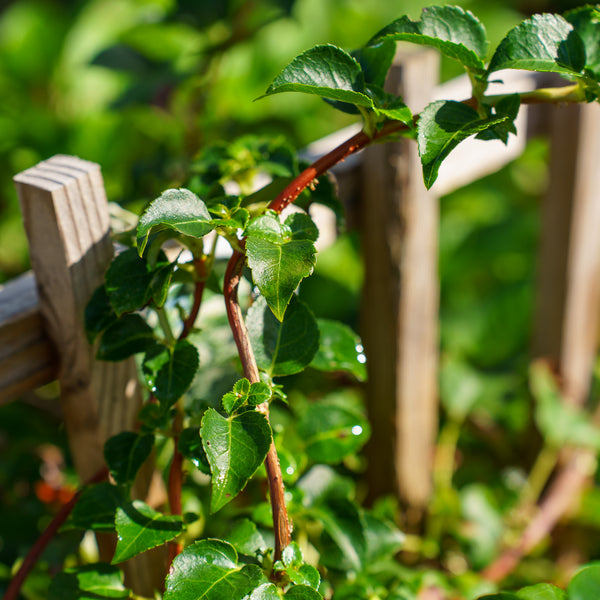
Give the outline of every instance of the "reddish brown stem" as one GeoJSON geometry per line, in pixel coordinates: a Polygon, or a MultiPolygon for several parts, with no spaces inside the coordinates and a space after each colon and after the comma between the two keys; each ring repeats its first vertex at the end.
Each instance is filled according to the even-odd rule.
{"type": "MultiPolygon", "coordinates": [[[[37,562],[47,546],[56,534],[61,526],[65,522],[75,506],[82,492],[82,488],[80,488],[71,499],[61,507],[45,530],[38,538],[25,557],[19,569],[7,587],[3,600],[17,600],[22,586],[25,580],[37,562]]],[[[108,470],[104,467],[84,485],[88,485],[106,480],[108,476],[108,470]]]]}
{"type": "Polygon", "coordinates": [[[325,155],[320,158],[307,168],[297,177],[270,203],[269,208],[280,213],[284,208],[295,201],[303,190],[307,187],[317,178],[350,155],[362,149],[373,142],[389,136],[409,129],[407,125],[397,121],[389,121],[371,138],[363,130],[356,134],[325,155]]]}
{"type": "Polygon", "coordinates": [[[193,327],[199,313],[206,281],[206,275],[205,258],[194,260],[195,269],[198,279],[195,284],[193,305],[190,313],[183,323],[183,328],[178,340],[184,340],[189,334],[193,327]]]}
{"type": "MultiPolygon", "coordinates": [[[[245,260],[244,253],[234,251],[227,268],[224,280],[224,293],[228,318],[242,364],[245,377],[252,383],[260,381],[259,372],[238,301],[238,288],[245,260]]],[[[283,550],[291,541],[291,525],[287,512],[285,500],[285,492],[280,465],[275,445],[272,441],[265,462],[269,487],[275,541],[274,560],[280,560],[283,550]]],[[[269,406],[267,401],[257,408],[269,419],[269,406]]]]}

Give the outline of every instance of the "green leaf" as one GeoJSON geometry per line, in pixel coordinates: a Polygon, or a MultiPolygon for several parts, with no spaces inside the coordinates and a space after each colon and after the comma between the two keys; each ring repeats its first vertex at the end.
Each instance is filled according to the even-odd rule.
{"type": "Polygon", "coordinates": [[[160,403],[168,407],[173,405],[188,389],[192,383],[199,366],[199,356],[197,348],[186,340],[178,340],[173,349],[163,345],[156,345],[146,352],[143,363],[142,368],[147,384],[160,403]]]}
{"type": "Polygon", "coordinates": [[[178,515],[165,515],[156,511],[140,500],[136,500],[117,509],[115,522],[118,539],[112,562],[114,564],[127,560],[143,552],[173,539],[183,531],[184,527],[182,517],[178,515]]]}
{"type": "Polygon", "coordinates": [[[263,297],[259,297],[249,309],[246,321],[252,347],[254,351],[258,366],[265,371],[272,377],[295,374],[301,371],[310,364],[318,349],[319,341],[319,332],[316,320],[306,305],[294,295],[286,311],[282,322],[275,318],[263,297]]]}
{"type": "Polygon", "coordinates": [[[302,415],[298,423],[298,433],[305,444],[307,455],[315,462],[327,464],[333,464],[341,462],[345,457],[358,451],[368,440],[370,433],[370,427],[367,419],[359,413],[326,399],[311,405],[302,415]]]}
{"type": "Polygon", "coordinates": [[[210,466],[205,452],[202,443],[199,427],[190,427],[183,430],[179,436],[178,443],[178,448],[182,455],[189,460],[203,473],[210,475],[210,466]]]}
{"type": "Polygon", "coordinates": [[[522,600],[567,600],[567,595],[565,591],[553,585],[545,583],[524,587],[515,593],[516,597],[522,600]]]}
{"type": "Polygon", "coordinates": [[[311,587],[304,585],[295,585],[286,592],[284,596],[285,600],[323,600],[323,597],[316,590],[311,587]]]}
{"type": "Polygon", "coordinates": [[[392,556],[399,552],[404,544],[405,536],[393,523],[382,520],[367,511],[363,511],[363,516],[365,527],[364,531],[366,539],[366,560],[367,564],[375,564],[379,560],[392,556]]]}
{"type": "Polygon", "coordinates": [[[275,214],[268,214],[255,219],[247,229],[246,251],[249,266],[252,271],[253,280],[268,303],[275,316],[281,321],[291,297],[301,280],[311,274],[316,261],[316,251],[313,242],[318,234],[315,226],[307,215],[291,215],[282,225],[275,214]]]}
{"type": "Polygon", "coordinates": [[[111,303],[118,316],[144,308],[152,299],[157,307],[163,306],[175,266],[170,263],[161,251],[158,256],[158,261],[154,268],[151,268],[146,259],[139,256],[135,248],[130,248],[117,255],[110,264],[105,277],[105,287],[111,303]]]}
{"type": "Polygon", "coordinates": [[[509,134],[517,134],[514,121],[518,114],[521,102],[519,94],[513,94],[499,100],[494,109],[496,117],[506,117],[506,120],[496,125],[484,130],[477,134],[476,139],[485,140],[491,140],[498,139],[507,145],[509,134]]]}
{"type": "MultiPolygon", "coordinates": [[[[233,546],[221,540],[205,539],[188,547],[175,558],[166,581],[166,589],[162,600],[242,600],[263,583],[261,569],[255,565],[245,565],[240,568],[237,564],[237,554],[233,546]]],[[[270,598],[268,596],[256,596],[257,600],[270,598]]]]}
{"type": "Polygon", "coordinates": [[[323,319],[317,319],[320,336],[320,342],[318,351],[310,364],[311,367],[328,372],[343,371],[351,373],[360,381],[365,381],[367,376],[365,361],[366,361],[360,337],[349,327],[341,322],[323,319]]]}
{"type": "Polygon", "coordinates": [[[363,72],[366,84],[373,85],[383,88],[385,84],[387,75],[396,53],[396,44],[391,41],[378,43],[377,45],[362,47],[352,52],[352,56],[357,60],[363,72]]]}
{"type": "Polygon", "coordinates": [[[211,217],[205,204],[197,195],[186,189],[169,189],[162,193],[160,197],[153,201],[141,217],[137,229],[137,238],[138,252],[142,254],[147,243],[150,232],[154,229],[171,229],[183,234],[197,238],[201,238],[212,230],[214,226],[211,222],[211,217]]]}
{"type": "Polygon", "coordinates": [[[575,31],[572,25],[561,16],[552,14],[534,15],[511,30],[498,46],[492,58],[488,69],[490,73],[505,68],[573,74],[581,72],[585,65],[586,59],[585,49],[583,41],[575,31]]]}
{"type": "Polygon", "coordinates": [[[324,566],[336,569],[350,569],[358,571],[362,570],[367,549],[367,542],[365,537],[363,519],[355,504],[344,498],[329,498],[326,504],[311,509],[310,514],[323,525],[321,560],[324,566]]]}
{"type": "Polygon", "coordinates": [[[69,568],[53,577],[48,592],[48,600],[65,600],[94,599],[98,600],[109,599],[125,599],[130,597],[130,592],[123,586],[123,573],[116,567],[102,563],[69,568]]]}
{"type": "Polygon", "coordinates": [[[85,488],[71,513],[67,526],[84,530],[89,529],[94,531],[111,532],[115,530],[115,514],[118,506],[124,501],[123,489],[108,482],[104,482],[85,488]]]}
{"type": "Polygon", "coordinates": [[[152,330],[142,317],[136,314],[125,315],[106,329],[100,340],[97,352],[97,357],[100,360],[111,361],[121,361],[137,353],[145,351],[155,344],[154,334],[152,330]]]}
{"type": "Polygon", "coordinates": [[[447,57],[457,60],[469,69],[481,72],[484,68],[483,60],[487,51],[487,39],[485,30],[482,24],[470,11],[466,11],[457,6],[434,6],[424,8],[419,21],[412,21],[409,17],[404,16],[388,25],[374,36],[366,45],[371,46],[388,41],[405,41],[434,47],[447,57]]]}
{"type": "Polygon", "coordinates": [[[292,542],[283,550],[281,560],[276,562],[274,566],[275,571],[285,573],[291,582],[298,586],[307,586],[317,591],[320,584],[320,575],[316,568],[305,563],[300,548],[296,542],[292,542]]]}
{"type": "Polygon", "coordinates": [[[363,72],[358,62],[347,52],[333,45],[318,45],[296,57],[273,81],[265,93],[265,96],[290,91],[307,93],[364,107],[372,107],[372,101],[365,91],[365,81],[363,72]]]}
{"type": "Polygon", "coordinates": [[[586,68],[592,71],[597,80],[600,76],[600,44],[597,43],[600,36],[600,11],[597,4],[596,6],[581,6],[567,12],[563,16],[573,27],[581,39],[585,48],[586,60],[586,68]]]}
{"type": "Polygon", "coordinates": [[[431,187],[436,180],[439,168],[442,162],[459,143],[472,135],[501,123],[506,120],[505,116],[486,119],[482,119],[474,109],[460,102],[440,100],[430,103],[421,113],[417,127],[418,131],[418,146],[423,168],[424,181],[427,188],[431,187]]]}
{"type": "Polygon", "coordinates": [[[264,583],[257,587],[248,598],[248,600],[281,600],[281,597],[279,593],[278,589],[274,584],[270,583],[264,583]]]}
{"type": "Polygon", "coordinates": [[[104,449],[104,456],[110,472],[116,483],[125,485],[133,483],[137,473],[140,468],[149,456],[152,450],[154,443],[154,436],[150,434],[143,435],[128,431],[124,431],[108,439],[105,444],[104,449]]]}
{"type": "Polygon", "coordinates": [[[538,362],[533,364],[530,370],[531,389],[536,403],[534,416],[538,427],[548,442],[557,448],[566,445],[570,445],[600,449],[600,428],[594,425],[589,415],[580,409],[565,402],[549,369],[545,364],[538,362]]]}
{"type": "Polygon", "coordinates": [[[88,342],[92,344],[100,333],[101,333],[117,320],[117,316],[111,304],[104,285],[100,285],[94,292],[90,300],[86,306],[84,314],[85,326],[88,342]]]}
{"type": "Polygon", "coordinates": [[[263,414],[255,411],[249,411],[226,418],[213,409],[208,407],[202,419],[201,434],[204,448],[211,468],[212,478],[211,512],[216,512],[235,497],[245,486],[248,481],[264,461],[271,443],[272,437],[271,429],[267,420],[263,414]]]}
{"type": "Polygon", "coordinates": [[[255,556],[259,553],[265,551],[268,547],[262,535],[258,530],[256,524],[248,519],[243,519],[235,523],[234,527],[227,537],[227,541],[232,544],[239,553],[249,556],[255,556]]]}
{"type": "Polygon", "coordinates": [[[597,598],[600,587],[600,565],[596,565],[585,566],[580,570],[576,574],[572,579],[567,588],[568,596],[568,600],[589,600],[597,598]]]}

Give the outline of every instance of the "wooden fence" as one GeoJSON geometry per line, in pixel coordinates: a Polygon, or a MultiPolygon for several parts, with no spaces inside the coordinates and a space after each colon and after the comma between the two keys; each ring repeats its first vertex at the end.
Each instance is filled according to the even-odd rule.
{"type": "MultiPolygon", "coordinates": [[[[494,171],[520,154],[531,131],[545,128],[551,140],[550,182],[542,207],[543,232],[539,260],[539,282],[532,354],[554,358],[559,367],[570,402],[582,404],[587,394],[596,350],[600,293],[600,196],[597,192],[600,175],[600,107],[595,104],[524,109],[518,124],[520,134],[506,147],[496,142],[465,142],[448,158],[432,191],[425,191],[415,144],[407,141],[375,146],[344,162],[337,170],[343,200],[356,211],[364,239],[366,275],[362,327],[369,377],[367,396],[373,434],[368,449],[371,496],[396,491],[418,518],[431,495],[431,464],[437,431],[438,293],[437,258],[438,196],[494,171]]],[[[101,278],[112,253],[106,199],[98,165],[74,158],[59,155],[14,177],[30,246],[32,271],[0,287],[0,405],[57,378],[60,382],[63,413],[77,471],[84,480],[95,473],[102,462],[102,441],[119,430],[132,428],[140,402],[133,360],[122,364],[96,363],[84,335],[81,318],[84,305],[101,278]]],[[[428,51],[400,55],[387,83],[393,92],[402,92],[408,104],[417,110],[436,97],[463,99],[469,96],[468,81],[462,78],[437,86],[438,56],[428,51]]],[[[501,76],[516,92],[534,88],[540,81],[535,74],[507,73],[501,76]]],[[[322,153],[348,135],[348,130],[313,145],[308,153],[322,153]]]]}

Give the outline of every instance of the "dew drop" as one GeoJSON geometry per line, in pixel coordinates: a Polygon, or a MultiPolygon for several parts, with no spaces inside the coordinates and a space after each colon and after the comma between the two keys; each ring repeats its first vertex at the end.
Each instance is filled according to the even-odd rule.
{"type": "Polygon", "coordinates": [[[357,355],[357,359],[359,363],[364,364],[366,363],[367,359],[365,355],[361,353],[357,355]]]}
{"type": "Polygon", "coordinates": [[[358,436],[362,434],[363,430],[363,429],[360,425],[356,425],[352,427],[352,431],[351,429],[353,435],[358,436]]]}
{"type": "Polygon", "coordinates": [[[286,473],[289,475],[293,475],[295,471],[295,470],[292,466],[288,466],[286,469],[286,473]]]}

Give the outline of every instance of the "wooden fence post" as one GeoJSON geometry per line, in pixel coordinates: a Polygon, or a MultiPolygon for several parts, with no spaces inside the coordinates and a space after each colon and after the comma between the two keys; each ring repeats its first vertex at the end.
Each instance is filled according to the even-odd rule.
{"type": "Polygon", "coordinates": [[[549,358],[555,362],[563,381],[563,392],[568,402],[579,405],[587,400],[597,346],[600,304],[600,203],[600,166],[597,161],[600,154],[600,106],[594,103],[585,105],[549,107],[551,118],[551,150],[550,179],[542,210],[542,232],[538,273],[538,292],[533,340],[533,356],[549,358]]]}
{"type": "Polygon", "coordinates": [[[61,402],[66,429],[76,470],[83,481],[93,477],[104,465],[102,448],[106,438],[121,430],[133,428],[140,401],[134,361],[119,363],[95,362],[83,328],[83,311],[90,296],[103,279],[104,272],[113,254],[109,233],[109,220],[106,198],[99,166],[73,157],[57,156],[19,174],[14,178],[21,206],[40,303],[40,313],[58,359],[61,402]]]}
{"type": "MultiPolygon", "coordinates": [[[[365,276],[361,328],[367,359],[368,376],[367,399],[372,435],[367,449],[369,494],[372,499],[384,493],[397,492],[406,505],[415,509],[417,518],[428,501],[432,488],[432,463],[437,427],[437,363],[438,277],[437,273],[438,205],[436,196],[424,188],[419,158],[414,140],[369,147],[364,153],[362,221],[365,276]]],[[[437,52],[420,50],[408,53],[401,50],[386,82],[390,92],[401,95],[416,113],[428,103],[438,78],[439,60],[437,52]]]]}

